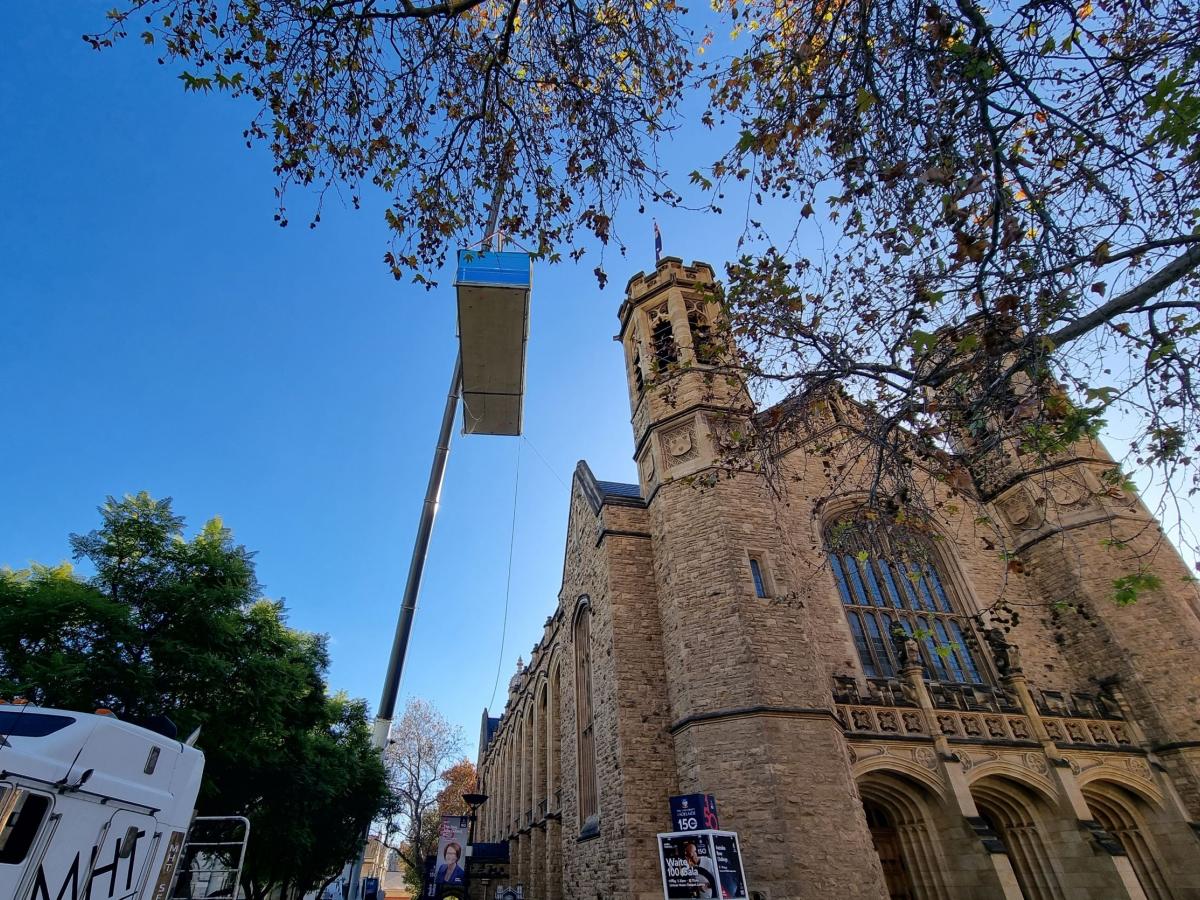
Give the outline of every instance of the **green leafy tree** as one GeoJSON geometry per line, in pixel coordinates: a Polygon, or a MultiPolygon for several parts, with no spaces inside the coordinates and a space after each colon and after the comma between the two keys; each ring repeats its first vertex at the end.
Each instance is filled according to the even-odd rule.
{"type": "MultiPolygon", "coordinates": [[[[111,12],[109,30],[89,38],[98,49],[133,31],[181,70],[184,89],[246,96],[258,106],[246,138],[265,140],[274,157],[282,196],[291,185],[373,184],[389,197],[390,269],[426,282],[451,245],[471,243],[492,221],[550,259],[610,240],[618,200],[684,202],[655,157],[657,142],[679,125],[683,109],[723,136],[729,151],[689,175],[710,210],[741,192],[743,256],[728,267],[726,302],[745,371],[771,400],[789,399],[773,429],[839,390],[860,403],[875,498],[915,497],[913,460],[969,497],[978,457],[1007,442],[1044,463],[1118,413],[1133,430],[1133,461],[1152,469],[1167,489],[1199,489],[1200,401],[1192,374],[1200,361],[1197,273],[1200,264],[1200,20],[1186,0],[997,0],[718,0],[698,13],[669,0],[447,0],[422,4],[404,0],[127,0],[111,12]],[[971,450],[950,437],[948,424],[971,433],[971,450]]],[[[734,443],[743,456],[762,444],[748,434],[734,443]]]]}
{"type": "MultiPolygon", "coordinates": [[[[615,202],[635,184],[655,193],[661,176],[650,147],[655,134],[667,129],[689,68],[687,39],[674,0],[606,0],[506,2],[499,0],[325,0],[134,0],[112,9],[108,31],[87,37],[98,50],[132,31],[167,61],[179,63],[184,90],[221,92],[253,101],[259,112],[246,130],[247,141],[264,140],[275,159],[281,199],[292,185],[316,187],[321,194],[334,185],[349,184],[356,206],[363,183],[374,184],[392,198],[385,217],[393,239],[385,260],[398,278],[408,272],[421,281],[444,260],[450,242],[465,235],[476,241],[496,200],[501,229],[550,255],[581,229],[607,242],[615,202]]],[[[276,219],[285,225],[288,217],[281,203],[276,219]]]]}
{"type": "Polygon", "coordinates": [[[371,752],[366,710],[363,702],[326,694],[324,676],[329,663],[324,638],[288,628],[282,603],[261,599],[251,555],[216,518],[188,540],[169,500],[156,500],[144,493],[105,501],[98,530],[70,537],[75,558],[88,561],[95,575],[81,579],[66,565],[0,573],[0,694],[22,696],[41,705],[86,710],[104,706],[132,722],[166,714],[185,735],[198,727],[207,765],[197,811],[209,815],[244,814],[251,819],[252,841],[244,875],[246,888],[256,900],[276,888],[295,895],[315,886],[352,856],[356,837],[381,806],[387,789],[378,755],[371,752]]]}
{"type": "Polygon", "coordinates": [[[261,817],[252,836],[256,861],[247,878],[253,899],[266,897],[277,886],[285,897],[299,898],[307,891],[325,885],[359,849],[362,829],[379,811],[386,788],[377,748],[373,748],[365,703],[339,694],[327,699],[323,718],[305,733],[297,734],[283,751],[282,766],[260,775],[270,780],[263,795],[275,797],[269,817],[261,817]]]}
{"type": "Polygon", "coordinates": [[[750,41],[712,80],[714,111],[740,130],[741,139],[711,171],[714,182],[745,181],[759,200],[782,196],[799,208],[795,233],[777,237],[750,225],[762,248],[730,266],[727,299],[752,372],[798,400],[814,400],[836,388],[870,404],[867,425],[883,469],[911,458],[913,433],[941,452],[964,449],[944,438],[947,418],[976,431],[976,456],[1009,439],[1036,455],[1051,456],[1096,427],[1115,405],[1142,426],[1135,442],[1137,462],[1190,470],[1200,410],[1191,374],[1200,352],[1196,270],[1200,263],[1200,146],[1197,126],[1200,26],[1193,7],[1177,2],[926,3],[810,0],[784,4],[726,4],[750,41]],[[789,240],[817,232],[826,232],[820,256],[785,249],[789,240]]]}

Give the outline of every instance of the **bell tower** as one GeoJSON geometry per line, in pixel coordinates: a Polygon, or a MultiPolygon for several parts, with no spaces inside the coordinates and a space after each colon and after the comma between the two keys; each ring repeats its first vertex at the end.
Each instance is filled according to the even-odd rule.
{"type": "Polygon", "coordinates": [[[620,312],[619,340],[624,348],[639,476],[654,567],[653,601],[661,640],[670,738],[679,792],[714,794],[724,828],[740,832],[748,883],[772,900],[813,897],[812,874],[820,871],[822,895],[880,900],[888,895],[861,807],[843,800],[856,795],[844,733],[834,713],[830,681],[806,607],[796,599],[801,577],[789,535],[780,524],[786,517],[762,472],[732,463],[734,443],[754,409],[737,365],[736,349],[728,335],[711,266],[667,256],[649,273],[631,278],[620,312]],[[837,845],[840,858],[831,862],[828,848],[837,845]]]}
{"type": "Polygon", "coordinates": [[[750,415],[752,404],[734,364],[734,349],[722,327],[723,319],[712,267],[703,261],[685,265],[679,257],[664,257],[652,273],[638,273],[628,282],[626,299],[619,310],[620,330],[614,339],[623,344],[639,478],[643,496],[649,497],[665,479],[685,478],[713,465],[720,455],[713,426],[714,419],[750,415]]]}

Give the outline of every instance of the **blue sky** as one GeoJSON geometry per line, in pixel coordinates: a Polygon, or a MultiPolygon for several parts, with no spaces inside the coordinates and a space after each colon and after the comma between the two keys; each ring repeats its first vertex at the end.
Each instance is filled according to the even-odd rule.
{"type": "MultiPolygon", "coordinates": [[[[7,424],[0,446],[0,566],[59,561],[68,556],[67,533],[93,529],[103,497],[142,490],[172,498],[192,529],[218,514],[257,555],[259,575],[269,596],[286,598],[292,625],[331,635],[331,686],[377,702],[454,354],[454,296],[448,278],[433,292],[394,281],[381,262],[386,240],[380,197],[368,195],[360,212],[329,201],[316,231],[305,226],[309,197],[291,196],[292,225],[282,230],[272,222],[274,177],[265,149],[247,150],[240,135],[252,110],[219,97],[191,95],[136,39],[99,54],[80,41],[80,33],[102,26],[104,6],[68,2],[12,7],[0,67],[0,256],[5,266],[0,291],[0,396],[7,424]]],[[[480,712],[489,701],[501,660],[499,704],[519,653],[527,657],[560,588],[569,483],[577,459],[586,458],[599,478],[636,481],[616,314],[627,278],[654,263],[650,220],[631,211],[619,224],[632,247],[628,261],[608,252],[609,287],[601,291],[591,273],[597,258],[535,270],[525,434],[543,457],[522,446],[507,648],[499,656],[518,440],[455,435],[401,696],[426,696],[463,728],[472,757],[480,712]]],[[[679,212],[657,210],[667,253],[718,263],[733,253],[736,234],[679,212]]],[[[668,162],[685,173],[711,159],[688,155],[668,148],[668,162]]]]}
{"type": "MultiPolygon", "coordinates": [[[[253,110],[222,98],[191,94],[134,39],[98,55],[79,36],[103,25],[104,7],[94,2],[12,5],[0,67],[0,262],[0,396],[7,426],[0,444],[0,566],[66,559],[68,532],[95,528],[103,497],[142,490],[172,498],[193,529],[218,514],[258,556],[258,572],[269,596],[286,598],[293,626],[331,635],[331,686],[377,703],[454,353],[454,296],[447,277],[435,292],[394,281],[381,262],[386,240],[381,198],[368,192],[358,213],[329,198],[318,229],[304,227],[311,204],[300,192],[290,196],[291,227],[275,226],[272,162],[261,146],[247,151],[240,134],[253,110]]],[[[597,258],[535,270],[524,446],[521,451],[507,644],[500,647],[518,440],[455,435],[401,696],[427,697],[464,730],[466,753],[474,755],[480,710],[489,702],[500,663],[499,704],[517,658],[539,638],[560,586],[568,488],[576,460],[587,458],[598,478],[633,481],[632,442],[615,313],[628,277],[654,264],[650,219],[628,206],[616,226],[631,248],[627,261],[611,249],[604,262],[611,282],[602,292],[591,273],[597,258]]],[[[667,253],[721,264],[736,253],[737,214],[717,219],[657,208],[667,253]]],[[[692,132],[665,147],[664,161],[677,174],[701,167],[718,155],[711,140],[692,132]]]]}

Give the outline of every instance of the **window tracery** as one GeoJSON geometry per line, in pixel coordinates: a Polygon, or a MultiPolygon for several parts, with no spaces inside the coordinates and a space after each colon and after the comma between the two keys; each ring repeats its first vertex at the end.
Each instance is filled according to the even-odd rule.
{"type": "Polygon", "coordinates": [[[974,636],[961,604],[939,570],[938,557],[931,538],[909,529],[870,528],[865,522],[850,518],[840,520],[827,530],[826,539],[830,563],[863,670],[869,678],[892,678],[903,668],[902,641],[897,642],[897,629],[916,641],[927,679],[938,682],[984,684],[987,672],[978,659],[974,636]]]}

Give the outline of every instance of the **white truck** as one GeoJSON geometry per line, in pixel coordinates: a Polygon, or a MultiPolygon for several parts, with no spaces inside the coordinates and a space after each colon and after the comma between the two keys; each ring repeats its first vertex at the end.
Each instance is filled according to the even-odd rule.
{"type": "Polygon", "coordinates": [[[203,753],[192,745],[106,714],[93,714],[24,705],[0,705],[0,900],[167,900],[172,897],[235,896],[249,826],[243,818],[233,818],[238,840],[196,841],[195,824],[205,821],[193,816],[204,765],[203,753]],[[176,878],[181,858],[186,877],[176,878]]]}

